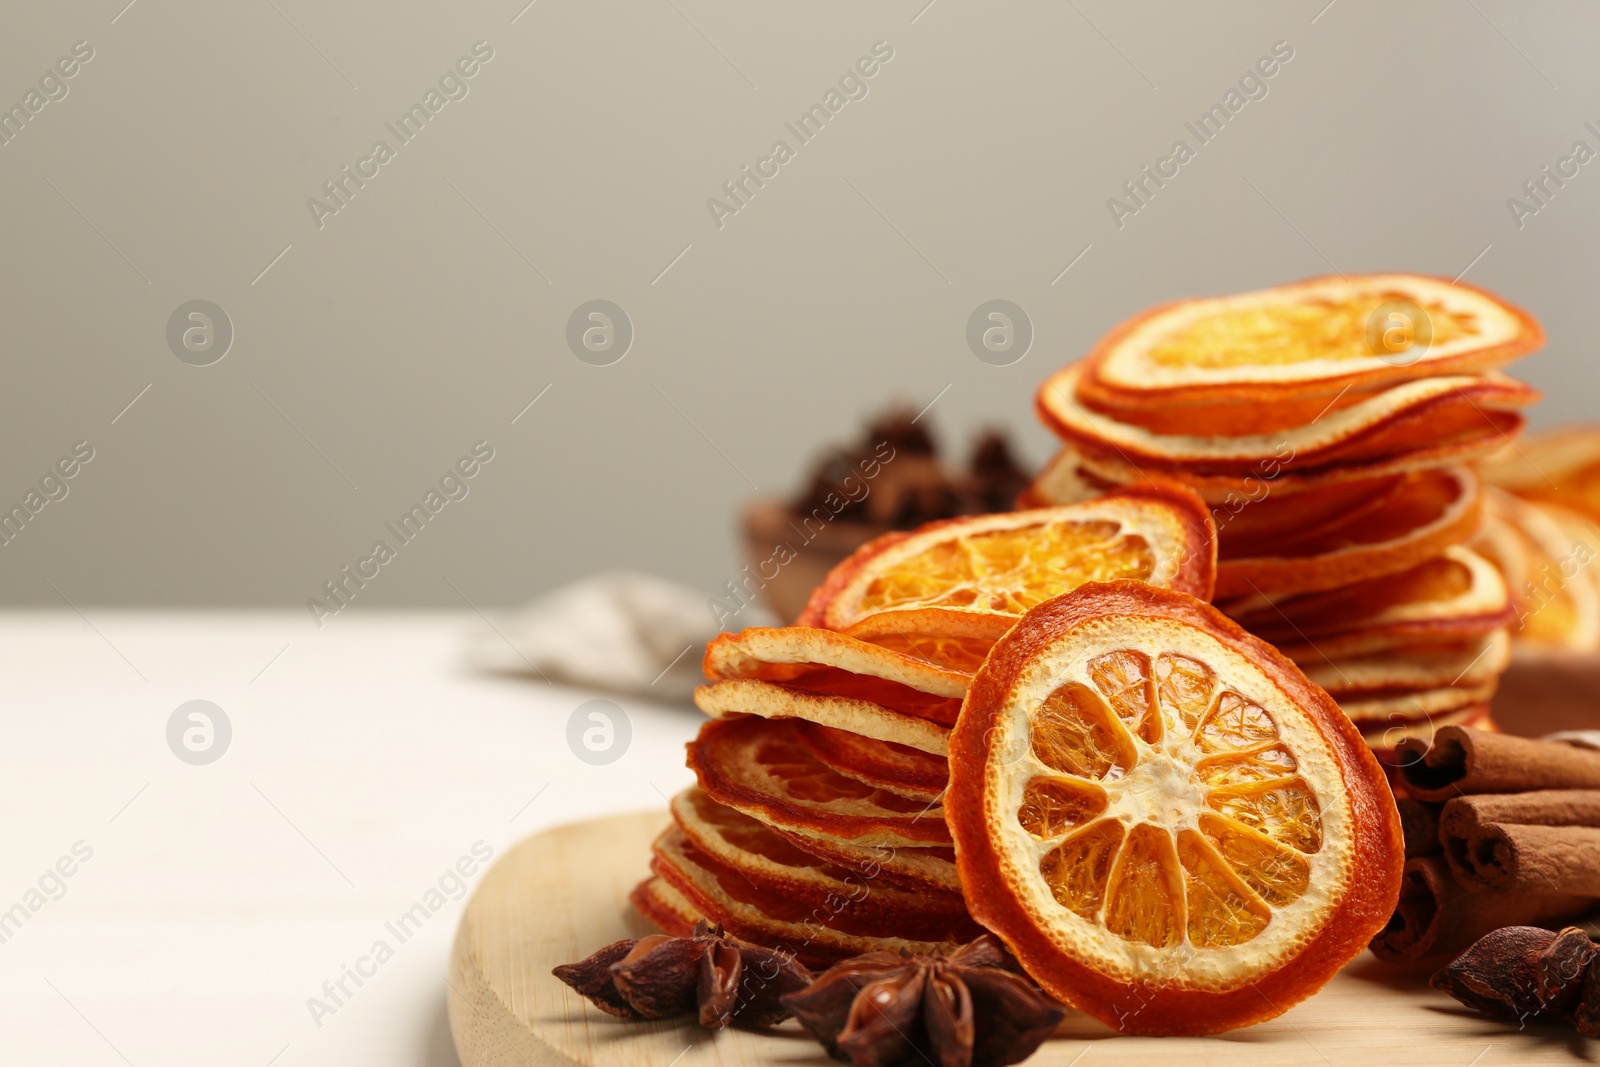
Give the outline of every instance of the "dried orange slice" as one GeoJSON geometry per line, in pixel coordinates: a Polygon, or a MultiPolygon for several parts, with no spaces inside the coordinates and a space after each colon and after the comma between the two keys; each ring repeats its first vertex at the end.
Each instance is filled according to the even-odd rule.
{"type": "Polygon", "coordinates": [[[1330,590],[1385,575],[1403,572],[1439,555],[1444,549],[1470,540],[1478,530],[1482,515],[1482,484],[1474,472],[1466,466],[1415,473],[1375,511],[1350,524],[1340,524],[1304,539],[1286,539],[1269,555],[1238,557],[1227,554],[1219,560],[1216,596],[1220,599],[1247,596],[1278,596],[1330,590]]]}
{"type": "Polygon", "coordinates": [[[837,567],[813,595],[799,623],[863,635],[853,627],[872,616],[894,613],[894,619],[878,620],[890,635],[904,623],[910,635],[948,634],[993,640],[1031,607],[1089,581],[1132,578],[1209,597],[1214,571],[1215,545],[1204,503],[1190,491],[1173,484],[1126,489],[1080,505],[961,518],[929,524],[909,534],[890,534],[868,543],[837,567]]]}
{"type": "Polygon", "coordinates": [[[903,745],[878,740],[853,732],[806,722],[800,725],[799,737],[817,759],[841,774],[901,795],[925,801],[939,800],[948,785],[948,764],[945,758],[903,745]]]}
{"type": "Polygon", "coordinates": [[[693,847],[722,866],[735,870],[760,893],[779,894],[789,902],[789,907],[818,912],[829,927],[897,931],[912,937],[918,926],[934,929],[934,939],[942,939],[953,929],[975,930],[959,892],[919,893],[893,887],[865,872],[830,863],[798,848],[764,824],[714,801],[697,788],[691,787],[672,798],[671,809],[675,825],[693,847]]]}
{"type": "Polygon", "coordinates": [[[1600,581],[1594,564],[1600,553],[1600,529],[1580,514],[1554,504],[1522,500],[1501,490],[1490,490],[1489,513],[1478,544],[1504,575],[1516,617],[1512,636],[1522,644],[1582,653],[1600,650],[1600,581]]]}
{"type": "Polygon", "coordinates": [[[799,738],[796,722],[755,717],[737,717],[708,721],[688,748],[688,763],[703,790],[717,802],[740,811],[780,830],[844,838],[859,846],[913,847],[951,844],[940,805],[913,800],[841,775],[817,760],[799,738]]]}
{"type": "Polygon", "coordinates": [[[1233,436],[1160,434],[1091,409],[1076,396],[1085,371],[1081,364],[1069,366],[1045,381],[1035,405],[1043,423],[1083,454],[1121,457],[1129,464],[1210,474],[1249,475],[1272,463],[1285,470],[1315,470],[1335,464],[1377,463],[1442,446],[1488,454],[1520,431],[1526,419],[1516,411],[1538,399],[1539,392],[1502,374],[1443,377],[1404,382],[1339,409],[1278,431],[1233,436]]]}
{"type": "MultiPolygon", "coordinates": [[[[868,738],[907,746],[942,758],[947,750],[948,727],[927,716],[905,712],[861,697],[813,692],[752,679],[729,679],[701,685],[694,692],[694,701],[701,710],[712,717],[755,716],[783,720],[802,720],[856,733],[868,738]]],[[[948,698],[926,698],[946,702],[948,698]]]]}
{"type": "Polygon", "coordinates": [[[1542,346],[1545,335],[1529,314],[1473,286],[1415,274],[1389,273],[1315,278],[1273,288],[1219,297],[1180,301],[1153,308],[1112,330],[1089,355],[1086,394],[1101,406],[1135,413],[1164,411],[1184,415],[1189,433],[1238,433],[1252,419],[1262,431],[1303,424],[1342,394],[1367,392],[1407,379],[1483,371],[1503,365],[1542,346]]]}
{"type": "MultiPolygon", "coordinates": [[[[1118,488],[1139,484],[1150,477],[1150,471],[1195,490],[1209,506],[1222,534],[1259,522],[1264,529],[1300,529],[1299,518],[1303,512],[1311,522],[1329,515],[1319,507],[1319,497],[1345,491],[1356,501],[1366,500],[1368,493],[1381,492],[1392,479],[1415,472],[1460,463],[1500,451],[1505,442],[1498,438],[1464,451],[1458,446],[1435,445],[1378,462],[1342,465],[1305,471],[1286,469],[1282,461],[1266,461],[1247,474],[1212,474],[1136,465],[1120,455],[1091,455],[1066,445],[1057,453],[1019,498],[1019,506],[1034,507],[1081,502],[1118,488]]],[[[1287,461],[1291,454],[1285,450],[1280,460],[1287,461]]]]}
{"type": "Polygon", "coordinates": [[[1483,465],[1483,473],[1490,484],[1509,491],[1525,499],[1556,504],[1582,513],[1592,520],[1600,518],[1600,426],[1570,426],[1526,435],[1512,448],[1503,449],[1483,465]]]}
{"type": "Polygon", "coordinates": [[[829,963],[869,951],[900,951],[927,952],[946,949],[974,937],[978,932],[969,918],[942,915],[901,917],[892,922],[875,922],[850,915],[846,907],[833,914],[829,905],[813,905],[789,895],[761,888],[708,852],[700,850],[675,825],[658,837],[652,848],[651,871],[674,892],[666,895],[658,888],[648,890],[648,898],[640,900],[642,885],[631,899],[644,915],[670,931],[674,913],[684,909],[676,901],[686,901],[690,913],[723,924],[728,933],[752,943],[789,952],[808,965],[829,963]],[[658,911],[667,911],[666,923],[657,918],[658,911]]]}
{"type": "Polygon", "coordinates": [[[1089,585],[1031,611],[995,648],[974,681],[951,744],[951,786],[945,803],[972,916],[1006,941],[1031,976],[1050,993],[1125,1033],[1163,1034],[1219,1032],[1273,1017],[1320,988],[1384,926],[1396,900],[1403,857],[1399,821],[1382,771],[1358,733],[1328,697],[1276,651],[1194,598],[1129,582],[1089,585]]]}
{"type": "Polygon", "coordinates": [[[1299,663],[1321,662],[1324,657],[1344,657],[1424,644],[1449,644],[1496,630],[1513,621],[1506,585],[1497,568],[1480,554],[1461,546],[1455,546],[1407,571],[1318,593],[1287,597],[1252,596],[1218,606],[1248,630],[1271,643],[1299,663]]]}
{"type": "Polygon", "coordinates": [[[994,643],[1016,620],[1013,615],[963,613],[937,608],[882,611],[866,616],[848,626],[846,636],[862,642],[876,645],[908,659],[917,660],[966,676],[968,685],[994,643]]]}
{"type": "Polygon", "coordinates": [[[1317,656],[1314,661],[1297,662],[1309,679],[1340,701],[1379,694],[1427,690],[1448,686],[1478,687],[1495,683],[1511,662],[1511,641],[1506,630],[1502,629],[1456,644],[1401,646],[1387,650],[1344,657],[1317,656]]]}
{"type": "Polygon", "coordinates": [[[961,892],[961,884],[956,870],[954,850],[948,846],[900,847],[881,846],[861,846],[846,839],[774,827],[776,832],[803,851],[838,865],[907,889],[931,892],[961,892]]]}
{"type": "Polygon", "coordinates": [[[1368,722],[1360,724],[1362,736],[1390,777],[1391,784],[1399,784],[1395,770],[1406,759],[1394,751],[1403,741],[1418,740],[1430,745],[1437,730],[1450,725],[1469,726],[1481,729],[1496,730],[1489,705],[1483,704],[1463,708],[1446,713],[1415,718],[1397,717],[1393,720],[1368,722]]]}
{"type": "Polygon", "coordinates": [[[1466,708],[1487,705],[1496,691],[1498,681],[1497,677],[1485,684],[1446,686],[1430,689],[1410,691],[1382,692],[1338,699],[1340,708],[1359,729],[1376,722],[1419,722],[1458,712],[1466,708]]]}
{"type": "Polygon", "coordinates": [[[723,633],[709,643],[702,663],[707,679],[752,678],[816,689],[806,681],[830,670],[879,679],[923,693],[960,700],[964,696],[974,671],[953,669],[921,656],[906,655],[880,644],[857,640],[835,631],[799,626],[775,628],[749,628],[737,633],[723,633]]]}
{"type": "Polygon", "coordinates": [[[976,663],[964,671],[828,630],[798,627],[752,628],[736,634],[722,634],[709,644],[704,660],[705,676],[712,681],[757,680],[812,694],[873,703],[892,710],[947,726],[953,724],[976,663]]]}

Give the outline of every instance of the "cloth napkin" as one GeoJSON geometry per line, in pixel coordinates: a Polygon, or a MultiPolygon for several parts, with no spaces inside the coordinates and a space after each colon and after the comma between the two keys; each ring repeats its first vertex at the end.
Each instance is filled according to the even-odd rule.
{"type": "MultiPolygon", "coordinates": [[[[667,700],[686,700],[702,680],[701,659],[706,644],[720,631],[703,592],[642,573],[615,572],[599,574],[562,587],[516,610],[477,627],[468,637],[468,661],[479,669],[544,677],[548,680],[667,700]]],[[[750,609],[740,615],[744,625],[762,625],[771,622],[750,609]]]]}

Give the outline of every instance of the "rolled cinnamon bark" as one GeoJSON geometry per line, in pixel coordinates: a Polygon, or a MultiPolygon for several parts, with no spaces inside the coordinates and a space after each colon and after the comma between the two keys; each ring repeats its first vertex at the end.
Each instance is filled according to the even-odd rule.
{"type": "Polygon", "coordinates": [[[1440,820],[1440,836],[1448,862],[1459,883],[1470,890],[1586,893],[1600,901],[1600,790],[1546,790],[1533,793],[1460,797],[1445,804],[1440,820]]]}
{"type": "Polygon", "coordinates": [[[1404,963],[1461,952],[1485,934],[1502,927],[1522,925],[1555,926],[1585,913],[1595,903],[1592,896],[1552,893],[1517,892],[1507,893],[1468,891],[1457,882],[1443,856],[1429,856],[1406,861],[1397,909],[1388,924],[1369,945],[1376,957],[1391,963],[1404,963]]]}
{"type": "Polygon", "coordinates": [[[1409,795],[1425,801],[1442,801],[1465,794],[1488,793],[1516,793],[1555,789],[1600,789],[1600,751],[1558,742],[1533,740],[1461,726],[1441,726],[1429,743],[1418,739],[1402,740],[1396,747],[1396,762],[1409,795]]]}
{"type": "Polygon", "coordinates": [[[1407,859],[1438,854],[1442,851],[1440,828],[1441,805],[1413,800],[1408,798],[1397,798],[1396,804],[1400,818],[1404,845],[1404,854],[1407,859]]]}

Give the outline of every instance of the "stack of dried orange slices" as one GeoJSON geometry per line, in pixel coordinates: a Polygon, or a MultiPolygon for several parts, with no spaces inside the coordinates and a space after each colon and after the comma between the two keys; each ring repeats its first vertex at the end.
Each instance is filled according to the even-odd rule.
{"type": "Polygon", "coordinates": [[[1446,723],[1481,722],[1510,654],[1505,628],[1513,616],[1505,580],[1472,546],[1485,508],[1483,484],[1472,463],[1504,447],[1525,424],[1520,412],[1538,393],[1498,369],[1543,344],[1542,330],[1527,314],[1474,287],[1413,274],[1375,274],[1321,278],[1255,292],[1175,303],[1141,314],[1108,334],[1088,358],[1051,376],[1037,394],[1037,412],[1066,444],[1023,497],[1030,504],[1072,502],[1158,474],[1192,486],[1210,505],[1219,530],[1217,604],[1248,630],[1273,642],[1332,696],[1380,752],[1446,723]]]}
{"type": "Polygon", "coordinates": [[[993,644],[1031,608],[1089,582],[1127,578],[1206,599],[1216,575],[1214,537],[1205,504],[1180,486],[1145,486],[1109,493],[1091,502],[940,522],[873,540],[832,570],[794,626],[726,633],[711,643],[703,661],[708,682],[696,692],[696,704],[711,717],[687,751],[698,784],[673,799],[671,827],[653,845],[652,874],[631,896],[636,907],[661,928],[680,935],[701,917],[720,923],[734,936],[791,952],[806,963],[825,964],[866,951],[947,949],[980,933],[967,910],[943,800],[950,783],[949,744],[964,696],[993,644]]]}

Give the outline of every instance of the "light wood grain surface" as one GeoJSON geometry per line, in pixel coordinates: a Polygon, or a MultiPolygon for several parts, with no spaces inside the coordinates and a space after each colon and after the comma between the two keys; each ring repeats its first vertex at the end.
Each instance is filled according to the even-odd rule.
{"type": "MultiPolygon", "coordinates": [[[[551,976],[552,966],[582,958],[606,943],[650,931],[626,904],[626,893],[645,872],[649,841],[668,819],[664,811],[566,825],[525,840],[504,856],[478,886],[458,929],[449,969],[449,1017],[463,1067],[569,1067],[737,1067],[831,1063],[793,1021],[772,1033],[706,1033],[691,1023],[626,1023],[597,1011],[551,976]]],[[[1518,1029],[1473,1016],[1425,984],[1427,970],[1400,971],[1363,955],[1321,993],[1273,1021],[1220,1037],[1188,1039],[1126,1038],[1076,1012],[1029,1063],[1038,1067],[1145,1065],[1164,1060],[1189,1067],[1302,1064],[1327,1066],[1429,1065],[1561,1064],[1584,1061],[1585,1041],[1557,1028],[1518,1029]]]]}

